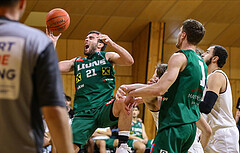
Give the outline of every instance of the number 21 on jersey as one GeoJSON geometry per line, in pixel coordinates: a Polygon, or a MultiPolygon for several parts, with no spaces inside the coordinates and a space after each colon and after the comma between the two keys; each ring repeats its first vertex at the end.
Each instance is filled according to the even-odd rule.
{"type": "Polygon", "coordinates": [[[86,73],[87,78],[98,75],[95,73],[95,69],[89,69],[91,70],[87,70],[86,73]]]}

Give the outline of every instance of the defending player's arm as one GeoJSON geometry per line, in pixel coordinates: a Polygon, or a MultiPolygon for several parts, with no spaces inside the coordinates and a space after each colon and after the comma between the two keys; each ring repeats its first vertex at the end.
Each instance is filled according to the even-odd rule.
{"type": "Polygon", "coordinates": [[[148,109],[151,111],[155,111],[153,112],[159,111],[161,106],[161,102],[162,98],[161,97],[157,98],[159,97],[142,97],[143,101],[148,109]]]}
{"type": "Polygon", "coordinates": [[[179,72],[183,70],[187,64],[187,59],[185,55],[181,53],[174,53],[169,60],[168,67],[166,71],[162,76],[157,83],[150,85],[148,85],[145,87],[131,91],[128,93],[132,96],[142,96],[146,97],[159,96],[163,95],[173,83],[174,83],[178,76],[179,72]]]}
{"type": "Polygon", "coordinates": [[[107,60],[115,64],[125,66],[129,66],[133,64],[134,62],[134,60],[130,53],[125,49],[111,40],[107,35],[103,34],[99,35],[99,38],[105,43],[106,43],[112,47],[115,51],[116,52],[107,52],[106,55],[107,60]]]}
{"type": "Polygon", "coordinates": [[[58,64],[60,72],[62,73],[66,73],[74,71],[74,62],[76,58],[72,58],[74,59],[68,60],[60,61],[58,64]]]}
{"type": "Polygon", "coordinates": [[[225,76],[221,73],[214,73],[208,78],[207,82],[207,86],[208,88],[204,97],[204,100],[200,103],[199,108],[200,108],[200,112],[207,114],[211,112],[212,109],[216,102],[220,92],[221,92],[221,90],[226,84],[226,80],[225,76]]]}
{"type": "Polygon", "coordinates": [[[211,127],[209,125],[203,117],[202,115],[202,113],[200,118],[196,123],[197,126],[202,132],[200,141],[203,148],[204,149],[205,149],[209,141],[210,137],[212,133],[211,127]]]}

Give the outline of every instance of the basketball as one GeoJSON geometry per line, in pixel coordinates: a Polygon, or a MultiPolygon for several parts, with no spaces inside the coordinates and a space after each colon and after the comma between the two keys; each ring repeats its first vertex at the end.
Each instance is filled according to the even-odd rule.
{"type": "Polygon", "coordinates": [[[70,18],[68,14],[65,10],[58,8],[54,8],[56,9],[52,9],[47,15],[46,20],[47,28],[54,32],[58,32],[60,33],[64,31],[69,27],[70,23],[70,18]]]}

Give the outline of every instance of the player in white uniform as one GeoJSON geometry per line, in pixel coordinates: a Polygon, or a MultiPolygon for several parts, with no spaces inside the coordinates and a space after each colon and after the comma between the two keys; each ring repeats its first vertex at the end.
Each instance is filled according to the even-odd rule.
{"type": "Polygon", "coordinates": [[[210,152],[211,153],[216,153],[214,152],[223,153],[239,153],[239,147],[238,143],[239,139],[239,135],[234,118],[232,112],[232,96],[230,83],[227,76],[221,69],[224,65],[228,56],[226,49],[221,46],[215,45],[208,48],[208,49],[202,56],[204,60],[208,66],[208,71],[207,88],[205,92],[204,100],[200,104],[200,111],[206,114],[208,114],[206,118],[207,122],[208,122],[212,129],[213,133],[207,146],[205,150],[206,153],[210,152]]]}

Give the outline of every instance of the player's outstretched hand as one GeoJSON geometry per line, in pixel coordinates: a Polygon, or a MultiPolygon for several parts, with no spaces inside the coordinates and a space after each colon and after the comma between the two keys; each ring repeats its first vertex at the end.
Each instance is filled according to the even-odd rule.
{"type": "Polygon", "coordinates": [[[118,89],[116,93],[116,100],[120,102],[120,101],[123,102],[125,102],[121,100],[123,100],[123,98],[124,100],[127,92],[127,87],[125,85],[121,85],[118,89]]]}
{"type": "Polygon", "coordinates": [[[46,27],[46,34],[52,41],[54,45],[55,48],[57,43],[57,42],[60,37],[62,33],[60,33],[56,36],[54,36],[53,31],[52,31],[46,27]]]}

